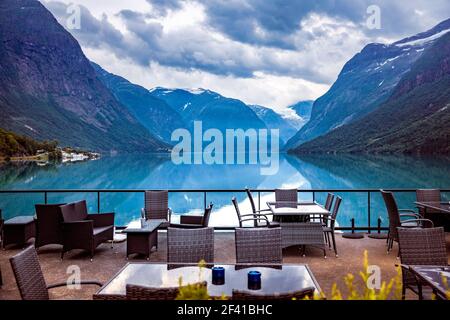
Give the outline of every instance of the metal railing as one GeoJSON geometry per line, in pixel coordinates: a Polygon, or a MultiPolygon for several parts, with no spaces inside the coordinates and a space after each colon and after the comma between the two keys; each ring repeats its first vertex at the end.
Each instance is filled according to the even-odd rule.
{"type": "MultiPolygon", "coordinates": [[[[93,193],[97,195],[97,212],[100,212],[101,208],[101,195],[109,193],[145,193],[145,191],[159,191],[156,189],[39,189],[21,190],[0,190],[0,194],[44,194],[44,203],[48,204],[48,194],[51,193],[63,194],[84,193],[93,193]]],[[[353,230],[371,232],[381,230],[387,230],[388,228],[379,226],[379,222],[377,222],[377,226],[373,226],[371,221],[372,209],[371,200],[372,194],[381,192],[379,189],[299,189],[297,193],[307,193],[312,194],[313,201],[315,201],[317,193],[365,193],[367,197],[367,225],[354,227],[353,230]]],[[[203,193],[203,204],[205,209],[207,205],[207,195],[213,193],[245,193],[246,191],[242,189],[170,189],[169,193],[203,193]]],[[[261,209],[261,194],[266,193],[271,193],[275,191],[275,189],[251,189],[250,191],[257,194],[258,209],[261,209]]],[[[385,189],[383,190],[399,193],[411,193],[416,191],[416,189],[385,189]]],[[[347,231],[353,228],[349,226],[340,226],[335,229],[347,231]]],[[[215,229],[222,230],[232,229],[234,227],[215,227],[215,229]]],[[[450,189],[441,189],[441,192],[450,192],[450,189]]]]}

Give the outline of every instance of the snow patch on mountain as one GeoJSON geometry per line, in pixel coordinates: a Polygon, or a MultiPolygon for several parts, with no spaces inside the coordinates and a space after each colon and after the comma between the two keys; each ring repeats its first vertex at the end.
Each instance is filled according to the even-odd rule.
{"type": "Polygon", "coordinates": [[[422,46],[426,44],[439,38],[445,34],[450,31],[450,29],[446,29],[439,32],[428,37],[420,39],[418,39],[403,43],[396,43],[395,45],[399,47],[410,46],[422,46]]]}
{"type": "Polygon", "coordinates": [[[196,95],[201,94],[207,91],[209,91],[202,88],[187,88],[185,89],[184,90],[196,95]]]}
{"type": "Polygon", "coordinates": [[[36,130],[30,126],[28,125],[24,125],[24,127],[34,132],[36,132],[36,130]]]}

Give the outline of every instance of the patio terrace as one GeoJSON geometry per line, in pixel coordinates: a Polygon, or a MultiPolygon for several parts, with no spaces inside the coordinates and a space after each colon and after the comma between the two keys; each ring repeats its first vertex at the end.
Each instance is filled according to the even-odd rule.
{"type": "MultiPolygon", "coordinates": [[[[342,238],[339,233],[336,238],[339,257],[335,258],[333,252],[329,251],[327,259],[324,259],[322,251],[314,248],[307,248],[306,257],[301,256],[297,247],[293,247],[283,250],[283,263],[308,264],[325,294],[329,295],[333,284],[336,283],[345,296],[346,292],[343,277],[349,273],[353,273],[358,279],[358,273],[362,270],[363,254],[364,250],[368,250],[370,264],[378,265],[382,271],[382,279],[387,281],[396,275],[395,264],[399,262],[396,258],[398,248],[396,243],[390,254],[386,254],[386,241],[367,238],[355,240],[342,238]]],[[[126,257],[126,242],[115,244],[112,250],[108,244],[99,245],[92,263],[88,254],[80,250],[74,250],[66,255],[63,261],[60,260],[60,247],[55,245],[43,246],[39,252],[39,258],[46,280],[48,284],[67,280],[67,268],[72,265],[80,266],[82,279],[93,279],[105,282],[111,278],[127,263],[126,257]]],[[[20,299],[19,294],[8,259],[23,248],[10,247],[6,250],[0,250],[0,263],[3,276],[3,286],[0,290],[0,300],[15,299],[20,299]]],[[[215,232],[215,261],[217,263],[235,263],[235,255],[234,232],[215,232]]],[[[50,289],[51,299],[92,299],[92,296],[98,288],[93,286],[83,286],[81,290],[71,290],[66,288],[50,289]]],[[[159,249],[151,254],[149,262],[165,262],[167,253],[166,232],[159,231],[159,249]]],[[[446,235],[447,253],[450,257],[450,234],[446,235]]],[[[418,299],[408,289],[406,299],[418,299]]],[[[137,259],[131,256],[129,262],[138,261],[147,261],[144,259],[137,259]]],[[[362,284],[359,280],[357,284],[361,289],[362,284]]]]}

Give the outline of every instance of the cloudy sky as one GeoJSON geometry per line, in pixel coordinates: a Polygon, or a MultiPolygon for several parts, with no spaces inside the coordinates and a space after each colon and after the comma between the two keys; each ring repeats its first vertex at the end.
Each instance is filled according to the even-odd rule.
{"type": "Polygon", "coordinates": [[[156,86],[190,88],[208,88],[229,97],[238,98],[249,104],[259,104],[271,107],[283,113],[286,106],[301,100],[314,99],[325,93],[337,77],[345,62],[370,42],[391,42],[428,29],[443,20],[449,18],[450,4],[449,0],[260,0],[40,0],[67,29],[70,24],[71,3],[80,9],[80,29],[68,29],[79,42],[87,56],[107,70],[148,88],[156,86]],[[367,9],[373,4],[380,8],[380,29],[366,23],[373,12],[367,9]]]}

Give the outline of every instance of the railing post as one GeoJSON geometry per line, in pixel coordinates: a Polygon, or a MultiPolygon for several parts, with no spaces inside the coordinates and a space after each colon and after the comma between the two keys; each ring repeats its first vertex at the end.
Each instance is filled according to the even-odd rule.
{"type": "Polygon", "coordinates": [[[207,193],[208,192],[204,191],[204,198],[203,196],[204,200],[204,210],[206,210],[207,204],[207,193]]]}
{"type": "Polygon", "coordinates": [[[370,235],[371,231],[371,193],[372,192],[368,191],[368,199],[367,197],[368,203],[368,232],[370,235]]]}
{"type": "Polygon", "coordinates": [[[260,191],[258,191],[258,210],[261,210],[261,198],[260,191]]]}
{"type": "Polygon", "coordinates": [[[44,202],[47,206],[48,202],[48,197],[47,192],[44,192],[44,202]]]}
{"type": "Polygon", "coordinates": [[[100,213],[100,193],[98,190],[97,195],[97,213],[100,213]]]}
{"type": "Polygon", "coordinates": [[[315,202],[315,191],[313,191],[313,202],[315,202]]]}

